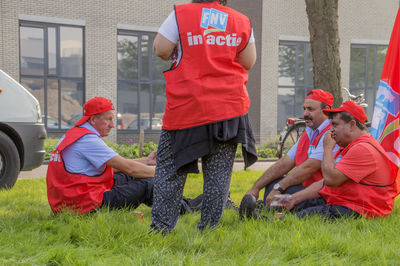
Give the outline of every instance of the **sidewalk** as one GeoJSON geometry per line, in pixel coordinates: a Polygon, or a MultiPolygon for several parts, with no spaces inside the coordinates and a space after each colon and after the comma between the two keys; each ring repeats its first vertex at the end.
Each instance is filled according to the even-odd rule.
{"type": "MultiPolygon", "coordinates": [[[[18,179],[33,178],[43,178],[46,176],[47,168],[47,164],[44,164],[39,167],[30,171],[24,171],[20,172],[18,179]]],[[[276,160],[272,159],[271,160],[261,159],[254,164],[250,167],[248,169],[255,171],[264,171],[272,165],[276,160]]],[[[236,160],[234,164],[233,171],[240,171],[244,169],[244,165],[243,161],[239,160],[236,160]]]]}

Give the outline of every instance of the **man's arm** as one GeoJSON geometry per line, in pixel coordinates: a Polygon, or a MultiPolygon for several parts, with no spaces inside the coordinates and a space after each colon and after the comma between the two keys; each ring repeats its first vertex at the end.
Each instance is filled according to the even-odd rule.
{"type": "Polygon", "coordinates": [[[133,177],[142,178],[150,178],[154,177],[155,173],[155,171],[154,167],[149,166],[138,161],[134,159],[127,159],[122,157],[118,155],[112,158],[106,162],[106,165],[118,170],[133,177]]]}
{"type": "Polygon", "coordinates": [[[256,61],[256,48],[255,43],[248,43],[245,49],[240,52],[238,56],[238,61],[246,70],[250,70],[254,65],[256,61]]]}
{"type": "Polygon", "coordinates": [[[148,165],[156,165],[156,160],[157,152],[155,151],[153,151],[146,157],[136,159],[132,159],[134,160],[141,163],[148,165]]]}
{"type": "Polygon", "coordinates": [[[280,186],[285,190],[289,187],[295,185],[301,184],[302,182],[306,180],[310,177],[317,171],[320,170],[321,166],[321,161],[320,161],[316,159],[308,159],[294,169],[283,179],[279,182],[280,186]]]}
{"type": "Polygon", "coordinates": [[[256,199],[260,196],[259,195],[260,190],[273,181],[282,176],[292,169],[295,165],[295,161],[291,158],[288,156],[284,156],[275,163],[267,170],[264,173],[254,184],[252,187],[246,194],[250,194],[253,195],[256,199]]]}
{"type": "Polygon", "coordinates": [[[158,33],[157,34],[153,43],[153,49],[156,55],[160,57],[162,59],[166,61],[168,61],[170,57],[174,51],[176,44],[170,41],[162,35],[158,33]]]}
{"type": "MultiPolygon", "coordinates": [[[[312,176],[312,174],[319,170],[321,167],[321,163],[319,160],[315,159],[308,159],[302,163],[295,168],[285,177],[279,182],[279,184],[283,190],[285,190],[289,187],[291,186],[300,184],[307,179],[312,176]]],[[[274,190],[267,196],[266,201],[267,205],[269,205],[273,199],[274,195],[278,194],[282,194],[278,191],[274,190]]]]}
{"type": "Polygon", "coordinates": [[[321,166],[324,180],[326,185],[331,187],[335,187],[340,185],[349,179],[348,177],[338,170],[335,167],[333,152],[332,152],[336,144],[335,140],[332,138],[332,134],[331,132],[327,132],[323,141],[324,149],[324,154],[323,161],[321,166]]]}

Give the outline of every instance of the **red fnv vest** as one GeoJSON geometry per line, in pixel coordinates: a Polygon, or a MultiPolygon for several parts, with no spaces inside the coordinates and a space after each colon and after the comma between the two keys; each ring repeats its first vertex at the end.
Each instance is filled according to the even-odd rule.
{"type": "MultiPolygon", "coordinates": [[[[305,131],[300,138],[296,152],[295,159],[295,165],[297,166],[301,164],[308,159],[308,155],[309,149],[312,149],[316,147],[324,133],[331,128],[331,124],[330,124],[324,128],[315,138],[311,144],[310,146],[310,140],[308,135],[305,131]]],[[[306,187],[317,181],[321,180],[322,178],[322,174],[321,170],[319,170],[314,173],[309,178],[302,182],[302,186],[306,187]]]]}
{"type": "Polygon", "coordinates": [[[104,192],[111,189],[113,185],[113,169],[107,165],[103,173],[97,176],[89,176],[82,174],[77,174],[69,173],[65,168],[62,153],[64,149],[75,142],[83,136],[87,134],[95,134],[86,128],[74,127],[65,133],[64,138],[52,154],[49,162],[46,179],[48,200],[52,210],[55,212],[61,212],[65,208],[69,209],[80,214],[89,212],[101,206],[104,192]]]}
{"type": "Polygon", "coordinates": [[[335,160],[340,156],[344,156],[351,147],[358,143],[365,142],[373,145],[386,159],[392,173],[392,179],[390,184],[386,184],[382,186],[378,186],[370,184],[357,183],[350,179],[336,187],[331,187],[325,186],[320,190],[319,194],[324,198],[328,205],[336,205],[345,206],[367,217],[368,218],[380,216],[385,216],[391,213],[393,208],[394,200],[398,194],[396,178],[397,178],[398,167],[391,162],[387,154],[380,144],[371,136],[369,134],[365,134],[355,140],[344,149],[335,153],[335,160]]]}
{"type": "Polygon", "coordinates": [[[251,34],[251,27],[250,20],[244,15],[230,8],[221,5],[217,1],[210,3],[195,3],[175,6],[175,10],[182,50],[182,57],[178,65],[174,68],[163,73],[167,82],[166,89],[167,102],[166,102],[162,129],[173,130],[188,128],[244,115],[248,112],[250,102],[246,87],[248,79],[248,72],[238,63],[238,53],[246,47],[251,34]]]}

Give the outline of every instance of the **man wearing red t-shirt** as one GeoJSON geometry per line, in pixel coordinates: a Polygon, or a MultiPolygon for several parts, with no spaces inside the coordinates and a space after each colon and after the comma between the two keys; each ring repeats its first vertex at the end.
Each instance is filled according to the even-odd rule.
{"type": "Polygon", "coordinates": [[[316,182],[307,189],[292,195],[292,199],[286,207],[289,209],[299,202],[313,198],[323,197],[317,201],[316,206],[310,207],[297,213],[298,218],[313,214],[319,214],[332,218],[347,216],[359,217],[364,216],[368,218],[388,215],[392,212],[394,200],[398,193],[396,179],[398,168],[393,164],[380,144],[366,132],[364,124],[367,118],[362,107],[348,100],[340,108],[324,111],[332,120],[332,131],[327,133],[323,141],[324,147],[324,155],[322,166],[323,180],[316,182]],[[342,148],[333,157],[332,151],[336,143],[342,148]]]}

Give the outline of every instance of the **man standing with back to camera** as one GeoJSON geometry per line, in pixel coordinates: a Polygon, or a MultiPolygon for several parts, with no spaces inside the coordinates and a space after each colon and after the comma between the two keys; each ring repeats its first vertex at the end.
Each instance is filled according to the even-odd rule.
{"type": "Polygon", "coordinates": [[[157,158],[151,228],[156,232],[168,232],[174,228],[179,214],[179,204],[188,172],[198,172],[197,165],[198,158],[202,158],[202,165],[204,181],[203,191],[204,197],[198,229],[203,231],[207,226],[214,227],[219,223],[228,198],[230,181],[237,143],[242,143],[246,167],[257,161],[255,143],[248,117],[250,102],[246,87],[248,76],[247,70],[251,69],[255,62],[256,52],[250,20],[244,15],[226,6],[226,0],[194,0],[191,4],[177,5],[174,10],[161,26],[153,44],[155,53],[164,60],[174,59],[173,66],[164,73],[167,82],[166,87],[167,102],[163,119],[163,129],[161,133],[157,158]]]}

